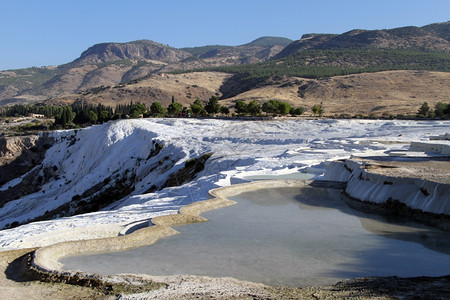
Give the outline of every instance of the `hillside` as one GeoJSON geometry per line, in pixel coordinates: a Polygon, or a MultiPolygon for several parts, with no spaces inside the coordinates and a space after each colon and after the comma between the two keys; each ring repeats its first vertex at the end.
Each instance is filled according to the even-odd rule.
{"type": "Polygon", "coordinates": [[[92,46],[81,54],[79,58],[70,63],[61,66],[4,71],[0,71],[0,105],[5,105],[11,103],[31,103],[84,91],[98,86],[110,86],[135,80],[152,74],[177,70],[182,70],[266,61],[282,50],[291,40],[283,38],[271,37],[263,37],[244,45],[238,46],[212,46],[178,49],[159,43],[147,40],[134,41],[126,43],[103,43],[92,46]]]}
{"type": "Polygon", "coordinates": [[[310,109],[313,105],[322,103],[326,116],[354,116],[358,114],[377,117],[402,114],[407,115],[415,115],[423,102],[428,102],[432,108],[438,102],[448,103],[450,98],[450,73],[446,72],[412,71],[386,71],[384,72],[366,73],[346,75],[320,79],[310,79],[288,76],[275,76],[261,83],[259,87],[248,90],[228,98],[223,102],[231,105],[239,100],[256,100],[261,103],[274,99],[285,101],[296,107],[301,106],[306,107],[305,116],[313,115],[310,109]]]}
{"type": "Polygon", "coordinates": [[[208,99],[213,95],[221,96],[220,89],[226,79],[230,77],[230,74],[215,72],[197,72],[199,73],[153,75],[133,83],[123,84],[90,89],[79,93],[45,101],[46,104],[58,104],[62,103],[69,104],[75,101],[86,103],[97,104],[99,103],[113,107],[117,104],[129,104],[131,101],[135,103],[139,102],[145,104],[149,107],[153,102],[158,101],[166,108],[172,101],[172,96],[179,102],[185,106],[189,106],[196,99],[208,99]]]}
{"type": "Polygon", "coordinates": [[[420,27],[411,26],[384,30],[363,30],[355,29],[339,35],[333,34],[304,34],[301,39],[290,44],[285,49],[275,56],[275,59],[282,58],[306,50],[321,50],[344,49],[367,49],[371,48],[384,49],[423,49],[449,53],[450,51],[450,21],[443,23],[438,23],[420,27]]]}
{"type": "Polygon", "coordinates": [[[253,55],[255,49],[260,51],[265,49],[261,49],[262,48],[269,48],[277,46],[285,47],[294,41],[286,38],[278,37],[261,37],[243,45],[232,47],[234,46],[216,45],[212,45],[197,47],[183,48],[181,49],[190,53],[196,57],[204,57],[213,56],[213,53],[217,53],[229,51],[235,51],[236,54],[238,51],[245,52],[247,56],[253,55]],[[260,46],[260,50],[256,48],[260,46]]]}
{"type": "Polygon", "coordinates": [[[125,43],[103,43],[95,45],[83,52],[79,58],[72,62],[72,65],[93,65],[104,63],[109,63],[122,60],[151,61],[158,61],[166,63],[176,63],[190,56],[190,54],[182,50],[176,49],[162,44],[147,40],[141,40],[125,43]]]}
{"type": "Polygon", "coordinates": [[[172,96],[184,106],[190,106],[197,98],[206,102],[212,95],[219,96],[221,104],[233,109],[237,100],[247,101],[256,100],[261,104],[273,99],[286,101],[295,107],[302,106],[306,108],[305,115],[311,116],[310,108],[314,105],[322,103],[325,109],[325,116],[344,115],[372,115],[377,117],[400,114],[409,115],[415,115],[423,102],[427,102],[433,107],[438,102],[448,103],[450,98],[450,72],[404,71],[400,70],[346,75],[328,78],[310,79],[293,76],[273,76],[258,83],[250,89],[242,89],[241,82],[229,74],[217,72],[195,72],[180,74],[153,75],[147,78],[134,83],[93,89],[82,93],[46,101],[45,104],[71,103],[75,101],[94,104],[100,103],[114,107],[118,104],[124,104],[140,102],[149,106],[158,100],[165,108],[171,103],[172,96]]]}
{"type": "MultiPolygon", "coordinates": [[[[173,96],[183,103],[187,103],[196,98],[204,99],[214,94],[224,99],[242,98],[242,94],[271,84],[271,77],[298,77],[319,79],[329,77],[371,72],[395,70],[415,70],[445,72],[450,72],[450,22],[432,24],[421,27],[406,27],[382,30],[354,30],[341,34],[306,34],[298,41],[277,37],[263,37],[246,44],[235,46],[216,45],[177,49],[170,46],[147,40],[143,40],[124,43],[103,43],[92,46],[81,54],[79,58],[70,63],[59,66],[18,70],[0,71],[0,105],[19,103],[37,103],[45,100],[51,103],[69,103],[77,100],[113,105],[127,101],[153,102],[157,100],[164,103],[173,96]],[[232,73],[233,77],[221,75],[211,81],[222,83],[211,90],[199,88],[204,84],[195,78],[191,84],[169,81],[162,83],[169,72],[190,72],[194,71],[207,71],[211,74],[232,73]],[[154,80],[158,79],[154,86],[143,86],[133,93],[128,92],[129,84],[154,80]],[[93,91],[105,91],[110,90],[98,97],[91,95],[93,91]],[[113,88],[126,84],[127,89],[113,88]],[[161,77],[153,77],[154,73],[161,77]]],[[[429,101],[433,102],[436,98],[430,97],[429,101]]],[[[293,97],[290,102],[297,102],[293,97]]],[[[289,84],[290,78],[284,83],[289,84]]]]}

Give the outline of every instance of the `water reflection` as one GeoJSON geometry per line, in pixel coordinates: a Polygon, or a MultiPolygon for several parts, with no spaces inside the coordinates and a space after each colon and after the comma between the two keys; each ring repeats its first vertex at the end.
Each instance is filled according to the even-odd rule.
{"type": "Polygon", "coordinates": [[[295,200],[299,208],[303,210],[321,210],[336,209],[345,214],[358,217],[361,224],[365,229],[374,234],[388,238],[419,243],[430,249],[444,253],[450,254],[450,234],[445,231],[416,222],[412,221],[405,217],[382,214],[369,213],[355,209],[355,206],[348,205],[352,200],[344,195],[340,189],[320,189],[307,186],[300,188],[287,188],[265,189],[241,194],[240,197],[247,199],[256,205],[269,206],[285,205],[295,200]]]}

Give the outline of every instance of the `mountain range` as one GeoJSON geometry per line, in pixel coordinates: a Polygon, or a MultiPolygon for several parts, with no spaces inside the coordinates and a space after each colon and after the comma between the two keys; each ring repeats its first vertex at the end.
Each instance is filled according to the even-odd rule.
{"type": "Polygon", "coordinates": [[[282,58],[295,53],[306,50],[319,50],[342,49],[348,48],[357,49],[379,48],[380,49],[420,49],[425,50],[449,52],[450,48],[450,23],[436,23],[421,27],[410,26],[384,30],[365,30],[355,29],[342,34],[304,34],[301,39],[293,42],[277,55],[275,58],[282,58]]]}
{"type": "Polygon", "coordinates": [[[92,46],[81,54],[79,58],[67,64],[56,66],[3,71],[0,72],[0,104],[23,102],[34,102],[87,90],[94,87],[112,85],[128,82],[154,73],[167,72],[175,70],[240,64],[265,61],[281,51],[291,40],[283,38],[269,37],[263,37],[245,45],[237,46],[212,46],[178,49],[149,40],[142,40],[125,43],[103,43],[92,46]]]}
{"type": "MultiPolygon", "coordinates": [[[[426,71],[450,71],[450,21],[419,27],[412,26],[399,28],[379,30],[361,30],[357,29],[341,34],[305,34],[297,41],[279,37],[262,37],[244,45],[234,46],[214,45],[179,49],[148,40],[142,40],[125,43],[103,43],[95,45],[83,52],[80,57],[69,63],[57,66],[0,71],[0,105],[8,105],[18,103],[38,103],[44,101],[51,103],[70,103],[77,100],[96,102],[107,102],[112,105],[115,101],[138,101],[142,98],[146,102],[165,100],[174,96],[181,102],[187,103],[197,97],[208,97],[213,93],[224,99],[224,91],[237,90],[229,96],[233,96],[261,87],[260,83],[235,90],[241,83],[231,79],[228,74],[209,73],[209,80],[203,75],[197,75],[204,82],[198,82],[194,79],[188,80],[190,91],[180,92],[178,88],[167,88],[172,84],[176,86],[181,82],[161,82],[170,72],[191,70],[214,71],[227,70],[218,68],[254,65],[273,70],[274,66],[290,61],[289,68],[307,67],[309,65],[316,67],[343,66],[336,63],[337,59],[325,62],[322,56],[330,56],[329,51],[341,51],[345,55],[338,59],[340,63],[346,59],[346,51],[365,51],[380,50],[399,51],[399,53],[414,52],[415,56],[403,56],[401,64],[394,60],[393,67],[385,69],[398,70],[409,64],[414,64],[411,68],[426,71]],[[124,86],[139,83],[139,88],[132,92],[123,91],[124,86]],[[432,67],[414,65],[417,60],[428,62],[430,59],[432,67]],[[205,87],[204,80],[215,81],[213,89],[205,87]],[[84,96],[106,92],[109,92],[93,99],[84,96]],[[302,61],[298,62],[298,56],[306,54],[302,61]]],[[[371,62],[352,57],[353,69],[379,63],[379,57],[371,62]]],[[[292,82],[292,76],[282,78],[287,83],[292,82]]],[[[395,58],[390,54],[389,61],[398,59],[395,51],[395,58]]],[[[262,86],[272,84],[266,81],[262,86]]],[[[293,103],[299,99],[289,99],[293,103]]]]}

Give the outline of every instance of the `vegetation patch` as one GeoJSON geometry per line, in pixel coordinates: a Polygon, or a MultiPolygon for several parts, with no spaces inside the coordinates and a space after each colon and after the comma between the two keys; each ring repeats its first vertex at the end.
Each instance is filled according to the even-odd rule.
{"type": "Polygon", "coordinates": [[[124,59],[120,60],[117,60],[104,62],[97,64],[97,67],[100,68],[110,66],[112,65],[117,66],[126,67],[130,67],[134,65],[134,62],[130,59],[124,59]]]}
{"type": "Polygon", "coordinates": [[[53,68],[42,68],[33,67],[29,68],[12,70],[17,76],[0,76],[0,86],[12,85],[20,90],[30,89],[35,88],[48,81],[53,78],[53,77],[62,73],[64,69],[63,67],[53,68]]]}
{"type": "Polygon", "coordinates": [[[204,169],[206,161],[212,156],[212,153],[207,153],[199,157],[187,160],[184,167],[175,173],[169,176],[168,180],[166,182],[162,188],[175,186],[179,186],[195,178],[196,175],[204,169]]]}
{"type": "Polygon", "coordinates": [[[215,71],[235,74],[227,81],[230,91],[221,91],[227,98],[265,84],[266,80],[273,76],[291,76],[315,79],[336,76],[363,73],[396,70],[420,70],[450,72],[450,57],[449,53],[425,50],[380,49],[373,48],[369,49],[346,49],[324,50],[308,50],[299,52],[281,59],[259,63],[185,70],[173,71],[177,73],[215,71]],[[233,91],[236,87],[239,91],[233,91]]]}

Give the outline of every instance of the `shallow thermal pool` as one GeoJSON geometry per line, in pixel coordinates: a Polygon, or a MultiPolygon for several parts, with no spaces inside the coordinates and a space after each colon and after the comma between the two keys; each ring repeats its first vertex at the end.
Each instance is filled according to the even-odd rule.
{"type": "Polygon", "coordinates": [[[450,234],[430,227],[392,217],[369,214],[352,209],[346,204],[340,190],[306,186],[299,188],[286,188],[266,189],[243,193],[233,198],[238,204],[205,213],[208,222],[175,227],[181,234],[163,239],[153,245],[122,252],[64,258],[60,262],[64,265],[63,269],[78,270],[107,274],[129,273],[159,275],[191,274],[218,277],[234,277],[239,279],[275,285],[286,285],[297,286],[331,284],[341,279],[368,276],[438,276],[450,274],[450,234]]]}
{"type": "Polygon", "coordinates": [[[269,174],[265,174],[251,175],[243,177],[243,179],[254,181],[259,180],[266,180],[275,179],[279,180],[282,179],[286,179],[307,180],[312,179],[316,176],[314,174],[298,172],[294,172],[296,173],[276,174],[275,175],[269,174]]]}

